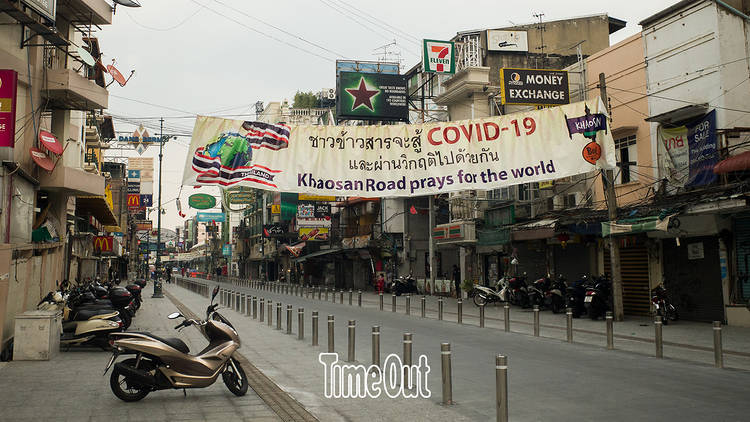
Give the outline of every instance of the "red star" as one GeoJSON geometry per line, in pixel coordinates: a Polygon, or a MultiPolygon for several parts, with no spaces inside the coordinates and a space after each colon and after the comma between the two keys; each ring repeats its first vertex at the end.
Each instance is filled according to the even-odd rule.
{"type": "Polygon", "coordinates": [[[371,101],[371,98],[380,92],[377,90],[368,90],[363,77],[360,81],[358,89],[348,88],[345,90],[354,97],[355,101],[352,107],[352,111],[358,108],[359,106],[364,105],[372,111],[374,111],[371,101]]]}

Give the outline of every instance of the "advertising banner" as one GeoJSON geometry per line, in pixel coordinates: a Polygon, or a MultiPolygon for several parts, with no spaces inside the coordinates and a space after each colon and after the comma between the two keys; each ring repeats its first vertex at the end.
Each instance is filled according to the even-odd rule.
{"type": "Polygon", "coordinates": [[[408,121],[408,113],[407,82],[405,76],[377,73],[341,72],[338,79],[337,108],[337,117],[344,119],[373,120],[393,120],[408,121]]]}
{"type": "Polygon", "coordinates": [[[659,163],[661,174],[666,177],[670,186],[677,188],[706,185],[714,182],[717,176],[712,171],[718,160],[716,129],[716,113],[714,109],[701,118],[689,124],[673,128],[665,128],[660,125],[657,131],[658,135],[659,163]]]}
{"type": "Polygon", "coordinates": [[[183,178],[184,185],[227,186],[246,186],[275,191],[337,196],[385,197],[416,196],[474,189],[487,190],[524,183],[545,181],[584,173],[602,168],[614,168],[616,162],[614,145],[603,103],[598,99],[553,108],[471,120],[410,125],[355,126],[304,126],[268,125],[262,133],[242,127],[254,127],[255,123],[201,116],[197,117],[183,178]],[[232,132],[236,138],[251,139],[244,147],[222,156],[215,144],[232,132]],[[271,145],[255,142],[260,136],[274,141],[271,145]],[[215,164],[219,159],[227,164],[215,164]]]}
{"type": "Polygon", "coordinates": [[[331,213],[331,205],[327,203],[303,202],[299,202],[297,209],[297,218],[322,218],[329,217],[331,213]]]}
{"type": "Polygon", "coordinates": [[[200,193],[202,194],[194,194],[189,197],[188,203],[191,208],[200,209],[209,209],[215,207],[216,203],[216,198],[210,195],[200,193]]]}
{"type": "Polygon", "coordinates": [[[423,67],[425,72],[449,74],[455,73],[455,47],[453,42],[445,41],[429,40],[425,39],[423,42],[423,54],[422,59],[423,67]]]}
{"type": "Polygon", "coordinates": [[[323,241],[328,240],[329,230],[328,228],[322,228],[314,227],[316,228],[308,227],[300,227],[299,230],[299,236],[300,240],[305,241],[323,241]]]}
{"type": "Polygon", "coordinates": [[[567,71],[557,70],[504,68],[500,70],[501,88],[501,103],[511,105],[562,105],[569,104],[569,88],[567,71]]]}
{"type": "Polygon", "coordinates": [[[15,144],[16,101],[17,99],[17,79],[18,75],[16,71],[3,69],[0,72],[0,147],[9,147],[13,148],[15,144]]]}
{"type": "Polygon", "coordinates": [[[225,214],[221,212],[197,212],[197,222],[210,222],[214,221],[218,223],[219,222],[225,222],[225,214]]]}

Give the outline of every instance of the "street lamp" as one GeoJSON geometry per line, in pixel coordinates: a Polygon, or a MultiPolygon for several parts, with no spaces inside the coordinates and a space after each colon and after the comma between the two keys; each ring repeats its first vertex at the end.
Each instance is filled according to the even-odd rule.
{"type": "Polygon", "coordinates": [[[163,146],[165,142],[171,138],[176,139],[176,136],[163,136],[163,125],[164,119],[160,118],[160,125],[159,150],[159,180],[158,199],[157,230],[156,268],[157,274],[157,278],[154,283],[154,291],[152,297],[155,298],[163,298],[162,287],[162,283],[161,252],[161,226],[162,204],[162,173],[163,151],[163,146]]]}

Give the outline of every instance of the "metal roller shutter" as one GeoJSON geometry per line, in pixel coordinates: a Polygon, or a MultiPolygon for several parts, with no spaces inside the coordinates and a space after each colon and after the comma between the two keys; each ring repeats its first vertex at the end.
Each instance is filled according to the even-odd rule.
{"type": "MultiPolygon", "coordinates": [[[[645,245],[635,245],[620,248],[621,269],[623,289],[623,310],[626,315],[648,316],[650,312],[650,297],[648,263],[648,253],[645,245]]],[[[606,273],[611,273],[611,266],[609,250],[605,249],[604,265],[606,273]]]]}

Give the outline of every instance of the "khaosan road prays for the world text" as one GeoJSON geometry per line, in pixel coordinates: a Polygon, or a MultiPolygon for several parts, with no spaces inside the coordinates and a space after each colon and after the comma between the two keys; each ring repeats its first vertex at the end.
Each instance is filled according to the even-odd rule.
{"type": "Polygon", "coordinates": [[[614,144],[602,102],[598,99],[558,107],[509,115],[462,121],[407,125],[365,126],[290,126],[199,116],[194,129],[190,152],[184,173],[184,185],[245,186],[269,190],[325,195],[382,197],[413,196],[471,189],[486,190],[523,183],[544,181],[583,173],[602,168],[614,168],[616,162],[614,144]]]}

